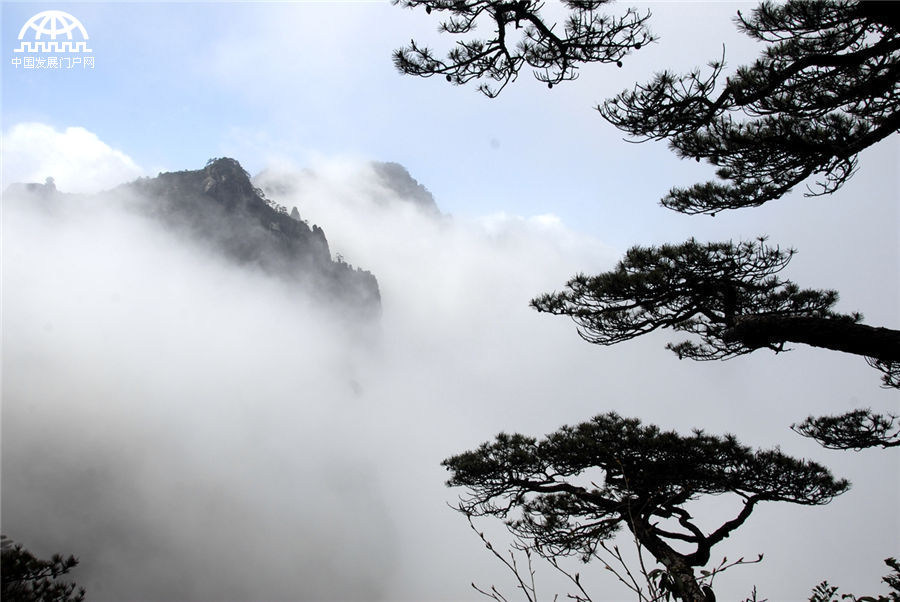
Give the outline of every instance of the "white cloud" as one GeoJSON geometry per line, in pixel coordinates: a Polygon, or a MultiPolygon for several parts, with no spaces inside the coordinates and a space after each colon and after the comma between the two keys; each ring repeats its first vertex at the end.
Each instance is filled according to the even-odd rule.
{"type": "Polygon", "coordinates": [[[2,161],[2,175],[4,186],[14,182],[44,182],[47,177],[53,177],[58,189],[63,192],[94,192],[107,189],[141,176],[144,172],[129,156],[105,143],[94,133],[82,127],[67,127],[63,132],[43,123],[32,122],[13,125],[3,136],[2,161]]]}
{"type": "MultiPolygon", "coordinates": [[[[575,234],[551,214],[526,217],[500,213],[477,219],[434,218],[397,199],[388,199],[374,172],[359,161],[319,159],[312,172],[297,172],[295,192],[273,198],[323,227],[333,252],[377,274],[384,302],[379,335],[374,343],[307,301],[297,290],[249,270],[237,269],[111,203],[34,211],[34,205],[4,207],[3,331],[4,529],[39,550],[76,553],[84,563],[72,577],[87,586],[92,599],[319,599],[472,600],[471,581],[515,592],[506,574],[448,505],[460,491],[446,489],[440,460],[486,441],[501,430],[540,435],[610,409],[684,432],[695,426],[717,433],[734,432],[747,444],[767,447],[781,442],[786,452],[824,462],[854,481],[854,490],[825,508],[764,507],[714,553],[730,557],[766,552],[766,563],[721,578],[720,598],[741,599],[758,583],[762,594],[803,600],[813,584],[826,577],[849,591],[870,591],[895,546],[897,482],[897,461],[889,453],[841,456],[792,435],[786,426],[810,413],[822,414],[892,400],[865,361],[801,348],[780,358],[758,354],[725,363],[681,363],[662,346],[672,336],[649,337],[607,349],[580,342],[569,321],[540,315],[527,307],[531,296],[559,287],[575,272],[605,270],[619,256],[599,241],[575,234]],[[866,541],[864,552],[832,541],[866,541]]],[[[597,599],[622,599],[624,592],[599,566],[578,569],[597,599]]],[[[723,495],[702,508],[714,518],[731,508],[723,495]]],[[[538,578],[544,589],[549,570],[542,564],[538,578]]]]}

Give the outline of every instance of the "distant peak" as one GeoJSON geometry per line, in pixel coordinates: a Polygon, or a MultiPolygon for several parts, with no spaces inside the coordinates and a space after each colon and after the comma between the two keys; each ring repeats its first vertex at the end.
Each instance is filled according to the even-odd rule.
{"type": "Polygon", "coordinates": [[[221,157],[219,158],[212,158],[208,160],[205,167],[207,171],[214,172],[229,172],[247,175],[246,171],[242,167],[239,162],[235,159],[227,157],[221,157]]]}
{"type": "Polygon", "coordinates": [[[243,168],[237,160],[226,157],[213,158],[208,161],[204,169],[206,176],[204,183],[204,192],[212,192],[225,190],[259,196],[258,192],[251,183],[249,175],[243,168]]]}
{"type": "Polygon", "coordinates": [[[226,157],[214,158],[208,160],[204,169],[208,176],[212,176],[219,180],[230,179],[238,181],[246,181],[248,184],[250,180],[249,175],[243,168],[237,160],[226,157]]]}
{"type": "Polygon", "coordinates": [[[53,177],[47,177],[44,183],[13,183],[8,186],[4,193],[12,195],[27,195],[44,198],[51,198],[58,194],[53,177]]]}
{"type": "Polygon", "coordinates": [[[395,162],[382,162],[374,161],[370,164],[385,186],[401,198],[411,201],[421,209],[432,214],[441,214],[431,192],[414,178],[410,174],[404,166],[395,162]]]}

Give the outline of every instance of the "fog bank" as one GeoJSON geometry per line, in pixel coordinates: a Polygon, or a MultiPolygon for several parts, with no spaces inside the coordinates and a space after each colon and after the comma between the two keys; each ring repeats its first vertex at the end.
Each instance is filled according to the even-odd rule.
{"type": "MultiPolygon", "coordinates": [[[[490,213],[476,220],[430,214],[388,190],[367,162],[329,158],[304,170],[276,165],[267,175],[289,185],[273,199],[323,228],[333,253],[376,274],[384,304],[378,337],[362,336],[332,308],[312,301],[302,288],[228,261],[110,199],[100,202],[73,196],[54,209],[3,197],[3,530],[37,553],[75,553],[82,561],[72,577],[87,588],[89,599],[280,600],[442,600],[478,598],[468,582],[495,583],[513,596],[513,584],[448,504],[458,493],[445,488],[441,460],[507,430],[539,435],[610,409],[670,428],[731,432],[750,445],[782,444],[786,452],[813,457],[853,480],[856,488],[827,508],[794,508],[783,504],[761,509],[715,555],[767,553],[766,563],[727,575],[716,585],[724,600],[747,595],[755,582],[766,596],[801,599],[821,578],[864,592],[875,587],[897,533],[896,503],[896,461],[876,452],[865,456],[826,452],[790,433],[786,426],[812,413],[885,399],[865,361],[801,349],[780,359],[759,355],[713,365],[681,362],[663,348],[667,335],[604,349],[581,342],[567,320],[540,315],[527,307],[531,296],[560,287],[573,272],[609,269],[621,252],[567,228],[551,215],[526,217],[490,213]],[[859,539],[867,551],[830,549],[832,542],[859,539]],[[829,555],[795,567],[792,560],[826,548],[829,555]]],[[[598,599],[628,599],[627,593],[598,567],[588,570],[598,599]]]]}

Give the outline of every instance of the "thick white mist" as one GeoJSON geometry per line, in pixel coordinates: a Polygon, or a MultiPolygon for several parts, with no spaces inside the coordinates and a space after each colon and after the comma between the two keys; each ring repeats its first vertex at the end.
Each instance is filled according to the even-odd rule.
{"type": "Polygon", "coordinates": [[[94,133],[82,127],[68,127],[60,131],[47,123],[34,122],[15,123],[3,133],[3,160],[0,164],[0,178],[5,186],[13,182],[44,182],[47,177],[54,177],[57,187],[68,192],[97,192],[144,175],[143,171],[131,157],[105,143],[94,133]]]}
{"type": "MultiPolygon", "coordinates": [[[[860,390],[872,391],[865,404],[880,400],[876,374],[858,359],[803,349],[778,359],[760,355],[714,365],[680,362],[663,348],[668,336],[652,337],[606,349],[585,344],[567,320],[539,315],[527,307],[531,296],[559,287],[575,272],[608,269],[622,252],[571,231],[550,216],[527,218],[499,214],[477,219],[429,216],[386,190],[373,171],[362,162],[329,159],[307,172],[273,173],[293,185],[293,192],[273,199],[323,227],[334,254],[377,275],[384,304],[379,337],[361,336],[346,316],[314,304],[295,286],[229,263],[207,249],[177,237],[128,209],[127,198],[90,203],[73,197],[54,210],[3,200],[3,531],[38,553],[75,553],[83,562],[73,575],[93,599],[276,600],[476,600],[469,583],[496,584],[514,597],[513,583],[448,505],[458,493],[445,488],[441,459],[477,445],[503,430],[539,435],[610,409],[679,430],[731,431],[752,446],[782,444],[786,452],[813,457],[854,480],[856,489],[826,508],[796,508],[783,504],[762,508],[716,553],[736,556],[767,552],[767,563],[724,576],[716,585],[722,599],[741,599],[755,582],[765,596],[800,599],[821,578],[869,592],[883,571],[879,563],[896,542],[895,488],[885,474],[896,474],[896,462],[879,452],[862,457],[824,452],[786,429],[807,414],[845,410],[860,390]],[[866,554],[832,549],[826,559],[796,562],[839,541],[866,541],[866,554]]],[[[578,568],[598,599],[628,599],[627,592],[600,568],[578,568]]],[[[728,499],[708,505],[708,513],[727,518],[728,499]]]]}
{"type": "Polygon", "coordinates": [[[143,218],[111,207],[83,207],[73,198],[64,207],[48,212],[7,202],[4,208],[4,261],[3,518],[10,535],[39,549],[70,548],[82,558],[81,576],[93,599],[258,599],[379,597],[395,554],[383,495],[371,475],[374,458],[364,450],[365,431],[355,415],[353,348],[328,312],[311,304],[298,289],[226,263],[207,251],[176,239],[143,218]]]}

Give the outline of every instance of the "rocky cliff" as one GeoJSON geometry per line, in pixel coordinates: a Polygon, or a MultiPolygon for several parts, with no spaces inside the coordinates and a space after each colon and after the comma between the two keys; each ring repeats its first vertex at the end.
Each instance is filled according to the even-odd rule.
{"type": "Polygon", "coordinates": [[[123,187],[146,199],[145,208],[151,215],[184,232],[196,240],[208,243],[237,263],[255,266],[272,274],[305,283],[318,296],[345,303],[364,314],[377,313],[380,309],[380,297],[377,281],[371,273],[332,259],[326,236],[322,229],[289,215],[285,208],[271,201],[252,184],[248,175],[236,160],[228,158],[211,159],[201,170],[163,173],[152,179],[141,179],[123,187]]]}
{"type": "MultiPolygon", "coordinates": [[[[369,272],[351,266],[339,259],[333,260],[325,234],[319,226],[307,224],[298,213],[292,216],[281,206],[270,200],[252,184],[246,172],[236,160],[227,158],[209,160],[204,169],[163,173],[154,178],[143,178],[92,197],[105,203],[117,203],[133,208],[196,244],[205,245],[233,262],[301,285],[314,296],[354,317],[370,318],[380,313],[380,295],[376,278],[369,272]]],[[[88,203],[93,199],[58,192],[51,178],[44,184],[14,184],[6,189],[3,197],[37,203],[49,211],[63,203],[70,208],[80,202],[88,203]]]]}

